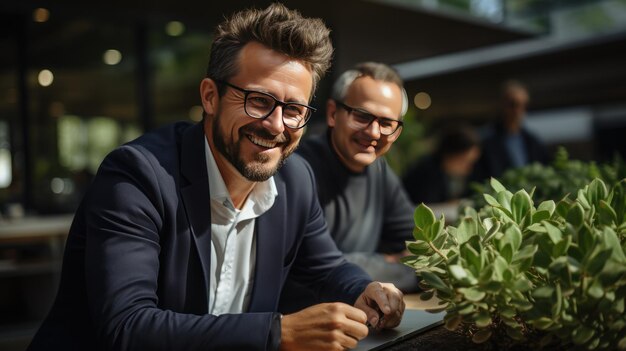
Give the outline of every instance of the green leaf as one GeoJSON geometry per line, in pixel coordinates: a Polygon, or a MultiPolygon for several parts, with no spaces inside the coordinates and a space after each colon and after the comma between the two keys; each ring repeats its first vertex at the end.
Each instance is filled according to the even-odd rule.
{"type": "Polygon", "coordinates": [[[602,235],[604,240],[605,246],[613,249],[612,257],[616,259],[617,261],[622,263],[626,263],[626,256],[623,249],[622,249],[620,241],[617,236],[615,232],[610,228],[604,228],[602,235]]]}
{"type": "Polygon", "coordinates": [[[451,331],[455,331],[461,324],[462,320],[462,316],[458,314],[451,315],[449,314],[444,317],[445,324],[445,328],[451,331]]]}
{"type": "Polygon", "coordinates": [[[466,279],[468,275],[466,271],[462,266],[458,265],[450,265],[448,268],[450,273],[453,278],[459,281],[466,279]]]}
{"type": "Polygon", "coordinates": [[[436,240],[443,233],[445,225],[445,221],[443,218],[443,213],[442,216],[440,220],[437,220],[430,226],[429,231],[430,231],[429,236],[432,240],[436,240]]]}
{"type": "Polygon", "coordinates": [[[519,227],[518,227],[514,225],[510,225],[505,231],[505,238],[506,238],[504,242],[502,243],[507,242],[511,244],[513,251],[518,251],[521,244],[522,238],[522,234],[519,227]]]}
{"type": "Polygon", "coordinates": [[[578,233],[578,246],[581,251],[583,255],[585,255],[595,247],[595,238],[593,234],[586,229],[588,228],[582,227],[578,233]]]}
{"type": "Polygon", "coordinates": [[[476,326],[480,328],[483,328],[488,326],[492,323],[492,319],[487,311],[481,310],[476,317],[475,322],[476,326]]]}
{"type": "Polygon", "coordinates": [[[458,288],[459,292],[463,294],[468,301],[474,302],[478,302],[482,300],[486,295],[486,293],[475,288],[458,288]]]}
{"type": "Polygon", "coordinates": [[[500,207],[501,204],[491,195],[486,193],[484,193],[483,196],[487,203],[492,206],[496,207],[500,207]]]}
{"type": "Polygon", "coordinates": [[[459,308],[458,313],[462,315],[468,315],[474,312],[476,308],[473,304],[469,303],[468,304],[459,308]]]}
{"type": "Polygon", "coordinates": [[[604,294],[604,290],[602,286],[598,280],[594,280],[587,291],[588,295],[596,299],[600,299],[604,294]]]}
{"type": "Polygon", "coordinates": [[[599,273],[603,269],[605,264],[609,257],[611,257],[613,249],[609,247],[608,249],[602,250],[591,255],[588,263],[585,268],[588,274],[592,276],[599,273]]]}
{"type": "Polygon", "coordinates": [[[616,213],[610,205],[604,200],[600,200],[599,203],[599,207],[598,211],[600,222],[606,225],[609,225],[617,221],[617,215],[616,213]]]}
{"type": "Polygon", "coordinates": [[[583,223],[584,219],[584,211],[580,203],[576,203],[575,205],[570,208],[567,214],[567,221],[573,225],[577,229],[581,227],[583,223]]]}
{"type": "Polygon", "coordinates": [[[517,314],[515,310],[515,309],[512,308],[507,306],[502,306],[501,308],[500,315],[508,319],[513,319],[516,315],[517,314]]]}
{"type": "Polygon", "coordinates": [[[421,241],[417,241],[419,242],[411,242],[407,243],[407,248],[413,255],[420,256],[425,255],[432,251],[430,247],[427,242],[421,241]]]}
{"type": "MultiPolygon", "coordinates": [[[[489,228],[487,228],[488,230],[483,240],[484,243],[488,243],[498,232],[500,228],[500,223],[501,222],[496,219],[494,219],[494,220],[489,228]]],[[[487,220],[486,218],[485,223],[487,220]]]]}
{"type": "Polygon", "coordinates": [[[505,245],[504,246],[501,250],[499,250],[500,255],[509,263],[511,263],[513,255],[513,249],[511,244],[510,243],[505,245]]]}
{"type": "Polygon", "coordinates": [[[589,209],[591,206],[586,194],[584,190],[583,189],[579,189],[577,195],[577,199],[576,197],[577,202],[581,204],[584,209],[589,209]]]}
{"type": "Polygon", "coordinates": [[[504,277],[503,275],[505,270],[508,268],[508,262],[501,256],[497,256],[493,263],[493,272],[492,279],[496,281],[502,281],[504,277]]]}
{"type": "Polygon", "coordinates": [[[594,330],[584,325],[581,325],[573,331],[573,336],[572,341],[573,339],[574,344],[579,345],[586,343],[588,341],[594,336],[595,332],[594,330]]]}
{"type": "Polygon", "coordinates": [[[428,207],[422,203],[415,209],[414,214],[414,220],[416,227],[417,227],[423,230],[427,230],[436,220],[435,216],[432,210],[428,207]]]}
{"type": "Polygon", "coordinates": [[[482,268],[480,257],[477,251],[471,246],[467,244],[462,245],[460,251],[461,256],[467,263],[470,269],[473,269],[475,273],[479,272],[482,268]]]}
{"type": "Polygon", "coordinates": [[[534,223],[538,223],[544,220],[548,220],[551,216],[550,212],[549,212],[545,210],[539,210],[534,213],[533,213],[531,222],[534,223]]]}
{"type": "Polygon", "coordinates": [[[622,350],[626,350],[626,336],[623,337],[623,338],[619,340],[618,344],[617,344],[619,349],[622,350]]]}
{"type": "Polygon", "coordinates": [[[614,186],[612,191],[613,195],[611,202],[613,208],[617,215],[617,223],[622,223],[622,224],[626,223],[626,179],[622,179],[619,183],[614,186]]]}
{"type": "Polygon", "coordinates": [[[429,241],[426,234],[426,231],[419,227],[414,227],[412,232],[413,236],[416,241],[422,241],[427,242],[429,241]]]}
{"type": "Polygon", "coordinates": [[[565,198],[558,202],[555,211],[559,216],[563,218],[567,218],[568,213],[572,205],[571,204],[569,199],[567,199],[567,195],[565,198]]]}
{"type": "Polygon", "coordinates": [[[491,330],[487,329],[483,329],[478,331],[472,336],[472,341],[477,344],[483,343],[487,341],[491,336],[492,334],[491,330]]]}
{"type": "Polygon", "coordinates": [[[560,242],[562,238],[562,234],[560,230],[549,222],[547,221],[542,222],[542,223],[546,229],[546,231],[548,235],[552,242],[556,244],[556,243],[560,242]]]}
{"type": "Polygon", "coordinates": [[[511,211],[513,215],[513,219],[518,223],[521,223],[523,218],[529,211],[531,207],[532,201],[530,197],[526,191],[522,189],[513,195],[511,202],[511,211]]]}
{"type": "Polygon", "coordinates": [[[493,189],[496,193],[500,193],[501,192],[506,191],[506,189],[497,179],[492,177],[490,180],[490,184],[493,189]]]}
{"type": "Polygon", "coordinates": [[[521,278],[514,281],[513,285],[513,289],[518,290],[516,291],[524,292],[528,291],[532,289],[532,284],[529,280],[525,278],[521,278]]]}
{"type": "Polygon", "coordinates": [[[425,301],[427,301],[433,298],[434,296],[435,291],[434,289],[430,289],[430,290],[425,291],[420,294],[419,295],[420,300],[425,301]]]}
{"type": "Polygon", "coordinates": [[[607,195],[607,189],[605,184],[600,179],[596,178],[589,184],[587,190],[586,197],[589,201],[589,203],[594,205],[598,205],[600,200],[605,199],[607,195]]]}
{"type": "Polygon", "coordinates": [[[554,213],[556,206],[554,201],[552,200],[547,200],[549,201],[544,201],[537,207],[537,211],[547,211],[550,215],[550,216],[554,213]]]}
{"type": "Polygon", "coordinates": [[[552,318],[556,320],[560,314],[561,312],[563,299],[562,292],[560,284],[557,283],[555,286],[554,304],[552,306],[551,310],[552,314],[552,318]]]}
{"type": "Polygon", "coordinates": [[[538,299],[546,299],[551,298],[551,297],[554,293],[555,289],[553,287],[549,286],[542,286],[533,291],[532,296],[538,299]]]}
{"type": "Polygon", "coordinates": [[[511,201],[513,196],[512,192],[505,191],[497,193],[496,197],[499,203],[503,205],[501,210],[506,213],[509,218],[513,219],[513,217],[511,213],[511,201]]]}
{"type": "Polygon", "coordinates": [[[568,249],[571,244],[571,236],[567,236],[557,243],[553,248],[552,258],[553,257],[560,257],[566,254],[566,253],[568,249]]]}
{"type": "Polygon", "coordinates": [[[446,285],[440,277],[433,273],[428,271],[424,271],[420,273],[420,274],[426,283],[436,289],[445,292],[451,293],[451,289],[446,285]]]}
{"type": "Polygon", "coordinates": [[[523,268],[522,266],[530,265],[532,262],[535,254],[538,248],[538,245],[525,245],[522,249],[515,253],[513,257],[512,264],[520,264],[520,271],[524,271],[529,268],[523,268]]]}
{"type": "Polygon", "coordinates": [[[542,317],[535,320],[532,320],[531,323],[534,327],[540,330],[545,330],[547,329],[554,324],[553,320],[549,318],[545,317],[542,317]]]}
{"type": "Polygon", "coordinates": [[[456,234],[457,243],[462,244],[466,242],[473,236],[477,235],[477,227],[476,229],[477,224],[475,220],[471,217],[466,217],[462,219],[462,220],[457,229],[456,234]]]}

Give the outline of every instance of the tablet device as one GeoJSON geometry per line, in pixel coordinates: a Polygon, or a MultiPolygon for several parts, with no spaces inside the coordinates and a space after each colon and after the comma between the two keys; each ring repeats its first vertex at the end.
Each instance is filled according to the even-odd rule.
{"type": "Polygon", "coordinates": [[[382,350],[404,340],[411,338],[432,328],[443,324],[443,318],[446,312],[430,313],[423,310],[410,310],[406,309],[404,313],[402,320],[399,326],[393,329],[386,329],[378,331],[371,330],[367,337],[359,342],[356,350],[360,351],[371,350],[382,350]]]}

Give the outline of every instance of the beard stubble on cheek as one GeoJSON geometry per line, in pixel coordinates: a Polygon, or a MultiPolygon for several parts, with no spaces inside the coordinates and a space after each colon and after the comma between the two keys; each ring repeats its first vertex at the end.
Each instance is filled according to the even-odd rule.
{"type": "Polygon", "coordinates": [[[267,180],[274,175],[283,164],[286,159],[294,152],[297,147],[298,143],[293,143],[290,135],[286,132],[279,136],[275,136],[263,129],[258,127],[251,123],[240,128],[238,132],[240,137],[237,142],[231,141],[227,142],[221,128],[221,120],[219,112],[215,117],[212,130],[214,144],[217,149],[239,172],[242,176],[251,181],[259,182],[267,180]],[[241,154],[241,143],[247,138],[246,134],[250,134],[268,140],[272,140],[286,144],[282,150],[280,158],[272,166],[272,159],[269,155],[262,153],[257,153],[253,155],[253,160],[249,161],[245,161],[241,154]]]}

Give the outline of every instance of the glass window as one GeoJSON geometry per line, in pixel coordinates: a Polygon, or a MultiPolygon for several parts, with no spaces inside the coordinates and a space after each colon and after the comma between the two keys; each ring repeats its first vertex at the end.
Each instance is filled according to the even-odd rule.
{"type": "Polygon", "coordinates": [[[130,25],[108,22],[104,23],[84,18],[58,18],[52,13],[46,22],[32,22],[29,29],[29,62],[27,80],[29,95],[30,128],[29,132],[32,153],[33,199],[35,210],[40,213],[69,212],[75,210],[85,188],[105,155],[118,145],[138,135],[140,130],[136,94],[136,59],[133,30],[130,25]]]}
{"type": "Polygon", "coordinates": [[[202,108],[200,102],[199,86],[206,73],[212,37],[205,29],[204,32],[190,28],[188,24],[176,21],[171,21],[159,26],[152,27],[150,38],[150,61],[154,75],[155,126],[163,125],[173,121],[186,120],[199,121],[202,117],[202,108]]]}

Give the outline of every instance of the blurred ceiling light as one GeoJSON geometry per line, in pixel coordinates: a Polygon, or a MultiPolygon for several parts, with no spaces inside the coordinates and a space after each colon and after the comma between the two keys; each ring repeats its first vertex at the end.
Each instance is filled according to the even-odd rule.
{"type": "Polygon", "coordinates": [[[33,21],[40,23],[41,23],[45,22],[49,20],[50,13],[48,9],[42,8],[36,8],[33,12],[33,21]]]}
{"type": "Polygon", "coordinates": [[[431,105],[431,98],[429,94],[425,92],[420,92],[416,94],[414,98],[414,102],[415,106],[419,109],[424,110],[428,109],[431,105]]]}
{"type": "Polygon", "coordinates": [[[165,30],[168,35],[176,37],[182,35],[185,31],[185,27],[183,23],[178,21],[171,21],[166,24],[165,30]]]}
{"type": "Polygon", "coordinates": [[[103,56],[103,60],[105,64],[110,65],[116,65],[121,62],[122,58],[122,55],[120,51],[113,49],[109,49],[104,52],[103,56]]]}
{"type": "Polygon", "coordinates": [[[54,79],[54,75],[53,74],[50,70],[46,69],[39,71],[38,78],[38,82],[41,86],[45,87],[49,86],[53,83],[54,79]]]}
{"type": "Polygon", "coordinates": [[[204,111],[202,106],[196,105],[197,106],[192,106],[189,111],[189,118],[193,121],[194,121],[198,122],[202,120],[204,111]]]}

